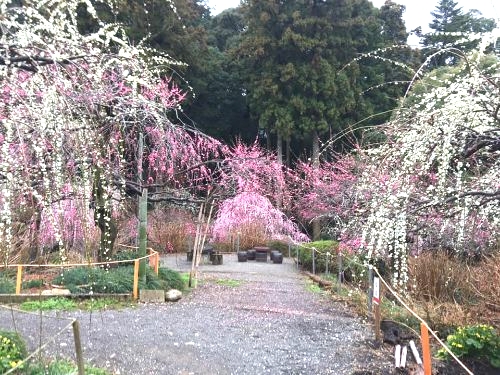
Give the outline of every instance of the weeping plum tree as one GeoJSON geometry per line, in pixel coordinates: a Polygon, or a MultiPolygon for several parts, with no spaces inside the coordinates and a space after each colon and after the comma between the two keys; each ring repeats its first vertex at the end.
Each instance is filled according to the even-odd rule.
{"type": "MultiPolygon", "coordinates": [[[[445,249],[452,253],[463,255],[473,255],[484,254],[498,247],[500,228],[500,136],[498,62],[497,56],[484,56],[481,50],[472,55],[464,56],[465,62],[455,67],[443,68],[425,76],[420,84],[415,83],[395,117],[383,128],[388,141],[379,147],[364,150],[358,155],[364,162],[363,172],[358,180],[357,193],[365,197],[364,215],[351,222],[346,232],[354,236],[358,233],[358,243],[369,257],[389,257],[394,269],[393,282],[403,288],[408,278],[407,271],[407,256],[425,250],[445,249]]],[[[482,41],[481,46],[487,47],[499,35],[493,34],[482,41]]]]}
{"type": "Polygon", "coordinates": [[[173,124],[167,117],[169,111],[177,110],[184,95],[159,69],[179,63],[167,56],[146,48],[142,44],[130,45],[121,25],[103,23],[88,0],[25,1],[21,7],[16,1],[0,0],[0,94],[3,105],[0,109],[0,233],[4,261],[15,249],[13,238],[22,232],[30,234],[33,245],[32,256],[38,254],[43,241],[52,240],[62,250],[73,240],[83,241],[87,225],[70,228],[60,223],[68,218],[68,207],[75,207],[73,219],[78,216],[81,222],[92,216],[101,233],[98,260],[108,259],[116,234],[115,218],[125,198],[140,195],[144,186],[149,188],[151,201],[162,200],[184,202],[190,199],[179,187],[192,192],[201,180],[205,181],[210,172],[202,161],[218,152],[219,143],[193,130],[173,124]],[[79,33],[77,11],[83,6],[99,26],[92,33],[79,33]]]}
{"type": "Polygon", "coordinates": [[[296,223],[289,219],[282,210],[291,209],[293,193],[288,187],[293,173],[280,163],[276,154],[265,150],[255,144],[247,146],[238,141],[233,147],[226,149],[225,158],[220,168],[220,174],[218,182],[221,192],[225,198],[220,204],[214,224],[213,233],[214,239],[223,241],[236,234],[249,228],[263,232],[266,237],[274,239],[290,239],[294,241],[308,241],[307,237],[299,229],[296,223]]]}
{"type": "Polygon", "coordinates": [[[378,128],[385,143],[356,148],[351,155],[337,158],[333,162],[323,161],[315,175],[310,164],[300,164],[300,170],[295,205],[298,214],[305,219],[321,215],[334,219],[340,231],[341,247],[364,254],[369,258],[382,258],[391,264],[394,285],[405,289],[408,278],[407,265],[408,256],[426,251],[444,250],[459,257],[480,256],[498,250],[500,227],[500,110],[498,73],[500,69],[498,57],[483,52],[498,37],[498,32],[484,37],[480,45],[481,49],[463,57],[464,63],[451,67],[445,67],[423,74],[433,56],[420,68],[399,108],[389,122],[378,128]]]}

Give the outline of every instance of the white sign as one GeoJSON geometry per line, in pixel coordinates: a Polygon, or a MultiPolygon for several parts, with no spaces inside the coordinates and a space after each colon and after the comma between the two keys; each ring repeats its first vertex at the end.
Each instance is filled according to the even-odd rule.
{"type": "Polygon", "coordinates": [[[378,304],[380,303],[380,281],[378,277],[374,277],[373,282],[373,303],[378,304]]]}

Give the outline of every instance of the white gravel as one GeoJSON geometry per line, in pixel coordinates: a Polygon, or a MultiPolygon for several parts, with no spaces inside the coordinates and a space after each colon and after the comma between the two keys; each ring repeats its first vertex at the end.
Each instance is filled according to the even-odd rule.
{"type": "MultiPolygon", "coordinates": [[[[343,305],[329,300],[327,295],[309,292],[305,279],[288,258],[281,264],[248,262],[238,263],[235,255],[224,255],[224,264],[219,266],[201,264],[198,274],[200,280],[198,287],[177,303],[157,304],[144,304],[118,311],[50,313],[50,316],[75,317],[80,321],[85,360],[96,366],[107,368],[116,374],[359,374],[390,374],[391,359],[370,348],[373,337],[371,328],[352,315],[343,305]],[[240,286],[230,286],[219,284],[221,279],[241,280],[240,286]]],[[[16,313],[0,309],[0,328],[12,329],[14,323],[33,349],[40,343],[40,316],[16,313]]],[[[49,346],[43,355],[52,358],[68,357],[74,359],[74,348],[72,332],[68,330],[49,346]]],[[[67,324],[66,320],[46,317],[42,322],[42,343],[51,337],[67,324]]],[[[162,257],[162,264],[181,271],[189,269],[190,265],[183,256],[162,257]]]]}

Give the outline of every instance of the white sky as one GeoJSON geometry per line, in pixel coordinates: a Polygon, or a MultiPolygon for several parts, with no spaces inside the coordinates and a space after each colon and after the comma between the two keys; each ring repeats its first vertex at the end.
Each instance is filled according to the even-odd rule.
{"type": "MultiPolygon", "coordinates": [[[[406,6],[406,10],[403,16],[408,31],[420,26],[425,30],[428,29],[428,25],[432,19],[431,12],[434,11],[439,0],[392,0],[395,2],[406,6]]],[[[497,19],[497,24],[500,17],[500,2],[497,0],[455,0],[458,4],[465,12],[471,9],[476,9],[482,12],[484,17],[497,19]]],[[[207,3],[211,9],[212,14],[217,14],[225,9],[239,6],[240,0],[207,0],[207,3]]],[[[382,6],[386,0],[372,0],[373,4],[378,7],[382,6]]],[[[410,39],[410,44],[413,44],[410,39]]]]}

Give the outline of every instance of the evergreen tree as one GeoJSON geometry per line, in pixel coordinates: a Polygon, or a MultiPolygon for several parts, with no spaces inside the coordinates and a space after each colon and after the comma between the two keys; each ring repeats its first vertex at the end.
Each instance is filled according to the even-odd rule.
{"type": "Polygon", "coordinates": [[[460,51],[467,52],[475,48],[477,45],[479,38],[469,38],[472,40],[467,41],[467,34],[472,32],[476,33],[492,31],[495,26],[494,20],[481,17],[477,17],[477,11],[471,11],[467,13],[463,13],[462,8],[458,7],[458,3],[452,0],[440,0],[435,10],[430,14],[434,17],[429,26],[433,31],[422,35],[422,44],[429,49],[426,54],[428,56],[435,54],[432,59],[433,66],[456,65],[460,59],[460,51]],[[441,53],[435,53],[441,51],[441,53]]]}
{"type": "Polygon", "coordinates": [[[391,44],[398,44],[406,42],[406,33],[401,17],[403,8],[398,8],[392,3],[387,5],[383,16],[369,1],[361,0],[297,1],[293,2],[249,0],[245,3],[248,27],[239,50],[239,57],[245,62],[250,110],[257,119],[261,128],[276,136],[279,150],[282,139],[303,140],[310,144],[320,138],[329,137],[341,133],[349,126],[377,110],[395,105],[395,101],[386,94],[362,97],[361,92],[385,82],[385,72],[379,67],[380,61],[372,60],[365,62],[357,59],[360,55],[391,44]]]}

